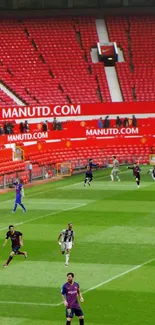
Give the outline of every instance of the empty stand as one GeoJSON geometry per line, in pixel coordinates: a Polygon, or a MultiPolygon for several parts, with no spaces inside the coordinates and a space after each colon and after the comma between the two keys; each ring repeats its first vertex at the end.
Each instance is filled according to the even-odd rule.
{"type": "Polygon", "coordinates": [[[58,85],[59,87],[58,80],[52,78],[52,77],[49,73],[49,68],[46,64],[45,67],[40,58],[40,53],[35,50],[24,31],[23,27],[20,22],[14,21],[0,21],[0,37],[1,45],[0,50],[1,62],[2,62],[0,67],[1,71],[1,78],[4,84],[6,85],[25,103],[33,105],[36,105],[40,103],[43,105],[48,102],[54,103],[61,102],[66,103],[68,102],[65,95],[59,90],[58,85]]]}
{"type": "Polygon", "coordinates": [[[154,61],[155,53],[154,40],[155,26],[155,22],[154,17],[148,16],[150,17],[144,16],[146,17],[118,17],[106,18],[106,20],[110,41],[116,41],[117,45],[123,50],[125,61],[121,63],[117,63],[116,66],[117,71],[123,96],[125,101],[155,101],[155,95],[154,90],[155,84],[154,80],[155,74],[155,59],[154,61]]]}
{"type": "MultiPolygon", "coordinates": [[[[52,103],[95,103],[111,101],[109,90],[103,64],[101,63],[92,63],[91,56],[91,49],[97,45],[98,37],[94,17],[77,17],[75,18],[60,18],[18,21],[4,20],[0,20],[0,40],[1,44],[0,51],[0,68],[1,80],[24,104],[33,105],[52,103]]],[[[155,63],[154,59],[155,53],[154,41],[155,25],[154,17],[145,17],[106,17],[106,22],[109,35],[110,41],[115,41],[122,50],[124,54],[125,62],[117,63],[116,67],[124,101],[155,101],[154,89],[155,63]]],[[[14,104],[11,99],[1,93],[0,96],[0,103],[1,107],[14,104]]]]}
{"type": "MultiPolygon", "coordinates": [[[[95,46],[98,40],[94,18],[84,18],[77,18],[34,20],[21,21],[1,20],[0,25],[0,37],[1,45],[0,52],[1,60],[0,65],[1,81],[25,104],[34,105],[52,103],[68,103],[70,102],[77,103],[81,102],[86,103],[97,103],[103,101],[111,101],[109,90],[105,74],[103,65],[99,63],[93,64],[90,57],[91,48],[95,46]]],[[[2,99],[2,106],[6,106],[2,99]]],[[[8,99],[7,104],[11,104],[8,99]]]]}
{"type": "Polygon", "coordinates": [[[13,99],[8,96],[5,92],[0,89],[0,107],[14,106],[15,104],[13,99]]]}
{"type": "Polygon", "coordinates": [[[68,149],[46,150],[38,152],[29,153],[25,159],[30,159],[33,164],[37,164],[40,166],[55,164],[65,162],[72,162],[72,169],[87,165],[88,158],[92,158],[95,163],[99,163],[100,166],[106,166],[111,163],[112,163],[113,159],[113,155],[117,155],[117,157],[122,164],[127,163],[133,163],[135,160],[141,163],[149,164],[149,160],[150,148],[147,146],[129,146],[131,145],[125,146],[120,146],[116,147],[111,145],[112,146],[105,146],[104,148],[94,147],[87,147],[72,149],[68,149]]]}
{"type": "MultiPolygon", "coordinates": [[[[83,21],[83,25],[85,29],[89,26],[89,30],[92,34],[92,39],[85,43],[80,43],[77,38],[77,33],[83,32],[75,26],[82,26],[80,20],[65,18],[67,19],[52,19],[44,21],[42,20],[36,26],[36,21],[24,21],[24,24],[29,32],[31,38],[33,38],[39,52],[43,55],[45,60],[50,67],[58,83],[60,83],[64,91],[74,103],[79,102],[88,103],[99,102],[101,101],[98,95],[98,84],[94,75],[91,70],[92,61],[90,63],[90,51],[92,46],[98,42],[97,32],[94,32],[95,23],[90,20],[83,21]]],[[[84,39],[86,41],[85,36],[84,39]]]]}
{"type": "Polygon", "coordinates": [[[13,160],[2,158],[4,159],[0,161],[0,175],[11,174],[11,173],[20,171],[25,170],[25,163],[22,161],[11,161],[13,160]]]}
{"type": "Polygon", "coordinates": [[[104,66],[102,62],[97,62],[99,63],[92,64],[92,61],[90,53],[92,48],[95,48],[98,41],[98,36],[96,28],[95,19],[94,17],[78,17],[75,22],[75,27],[76,31],[80,33],[82,46],[85,51],[89,65],[90,69],[97,80],[98,82],[99,91],[101,95],[102,100],[107,102],[111,102],[111,98],[108,84],[105,72],[104,66]]]}
{"type": "MultiPolygon", "coordinates": [[[[31,160],[33,167],[32,171],[33,175],[33,179],[38,178],[42,178],[42,168],[44,165],[44,171],[48,173],[49,177],[52,177],[52,169],[54,169],[57,163],[70,162],[73,170],[74,169],[84,168],[87,163],[89,158],[92,158],[94,163],[98,163],[100,167],[104,167],[108,165],[113,163],[113,155],[116,155],[121,165],[122,164],[131,164],[135,162],[135,161],[141,164],[149,164],[149,154],[155,151],[155,147],[150,148],[146,145],[118,145],[117,147],[114,145],[107,145],[103,148],[96,147],[78,147],[74,149],[51,149],[32,152],[31,151],[26,155],[25,160],[31,160]]],[[[29,171],[26,170],[26,163],[22,161],[13,161],[8,158],[0,159],[0,186],[3,186],[4,180],[4,174],[5,176],[5,180],[7,184],[12,184],[12,180],[18,177],[22,180],[24,184],[29,183],[29,171]]]]}
{"type": "Polygon", "coordinates": [[[155,49],[154,44],[155,22],[154,17],[130,17],[131,30],[130,33],[132,42],[131,45],[133,55],[134,75],[135,91],[136,89],[137,99],[139,101],[155,101],[155,95],[154,91],[155,87],[155,49]]]}

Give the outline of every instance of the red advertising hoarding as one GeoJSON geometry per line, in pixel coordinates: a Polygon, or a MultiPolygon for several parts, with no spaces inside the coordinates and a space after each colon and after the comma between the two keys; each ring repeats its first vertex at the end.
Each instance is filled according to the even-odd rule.
{"type": "MultiPolygon", "coordinates": [[[[155,105],[153,102],[149,103],[140,102],[142,103],[110,103],[88,104],[51,105],[30,107],[24,106],[22,107],[0,108],[0,120],[4,122],[10,120],[17,120],[18,124],[15,123],[14,134],[4,135],[0,135],[0,144],[2,145],[8,143],[17,143],[33,142],[37,143],[49,141],[70,141],[80,139],[81,141],[89,139],[97,141],[95,140],[120,139],[134,139],[139,138],[145,142],[151,139],[154,141],[155,127],[155,105]],[[40,123],[40,119],[47,119],[53,116],[60,117],[60,118],[65,116],[67,121],[63,124],[64,128],[63,130],[55,131],[42,132],[42,124],[40,123]],[[139,113],[138,127],[132,127],[130,123],[129,127],[116,128],[115,126],[116,116],[138,115],[139,113]],[[32,119],[30,118],[36,119],[37,124],[32,127],[30,122],[30,132],[26,133],[19,133],[19,120],[32,119]],[[111,127],[98,129],[98,116],[105,116],[107,115],[111,116],[111,127]],[[76,121],[69,121],[71,116],[76,121]],[[90,120],[86,122],[85,117],[90,118],[90,120]],[[40,127],[37,129],[36,125],[40,127]],[[79,121],[81,116],[81,122],[79,121]]],[[[129,117],[129,123],[131,121],[131,117],[129,117]]]]}
{"type": "Polygon", "coordinates": [[[22,120],[34,118],[38,119],[43,118],[47,119],[53,117],[65,117],[92,116],[101,115],[99,116],[108,115],[117,115],[138,114],[155,114],[155,104],[152,102],[141,102],[139,103],[133,102],[129,103],[110,103],[88,104],[75,104],[61,105],[57,105],[51,104],[53,105],[39,106],[22,106],[2,108],[0,110],[0,120],[3,121],[12,119],[13,120],[18,120],[18,119],[22,120]]]}
{"type": "Polygon", "coordinates": [[[41,143],[39,143],[32,145],[30,150],[30,146],[24,146],[22,147],[24,151],[25,157],[31,152],[35,152],[39,151],[41,152],[44,150],[64,149],[65,151],[73,149],[79,147],[77,148],[87,147],[92,148],[96,147],[101,148],[105,148],[110,146],[111,148],[116,149],[118,145],[118,147],[123,146],[127,147],[129,145],[135,147],[141,147],[141,146],[145,147],[152,146],[154,142],[154,138],[147,138],[149,139],[143,138],[124,138],[126,139],[120,138],[100,139],[96,140],[96,138],[92,139],[88,138],[89,139],[81,140],[77,139],[76,141],[68,140],[64,139],[59,142],[45,143],[47,142],[41,143]]]}
{"type": "Polygon", "coordinates": [[[9,143],[30,142],[36,142],[45,141],[49,140],[55,142],[53,141],[64,139],[74,139],[78,138],[83,139],[91,138],[92,139],[97,138],[95,139],[122,138],[152,137],[155,133],[155,128],[153,127],[144,127],[138,126],[140,127],[134,127],[112,128],[103,129],[82,127],[78,127],[72,130],[68,129],[64,130],[56,131],[41,132],[23,133],[5,135],[1,135],[0,138],[0,143],[3,144],[9,143]]]}

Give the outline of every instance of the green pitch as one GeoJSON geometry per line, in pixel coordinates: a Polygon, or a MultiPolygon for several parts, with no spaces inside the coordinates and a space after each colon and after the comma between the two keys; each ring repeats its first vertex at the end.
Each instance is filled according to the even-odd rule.
{"type": "MultiPolygon", "coordinates": [[[[75,272],[75,280],[80,283],[85,302],[81,305],[85,315],[85,324],[94,325],[98,324],[107,325],[155,325],[155,234],[155,184],[150,175],[146,174],[148,167],[143,167],[141,175],[141,188],[137,188],[131,170],[122,169],[120,176],[121,182],[110,183],[109,170],[94,172],[94,181],[90,187],[83,188],[83,175],[74,176],[60,181],[25,189],[24,203],[27,209],[27,213],[23,213],[19,206],[15,214],[11,213],[14,201],[15,192],[11,192],[0,196],[0,241],[2,245],[9,224],[14,224],[16,230],[22,231],[24,235],[24,248],[28,253],[28,259],[24,260],[22,256],[16,256],[7,268],[0,267],[0,324],[5,325],[65,325],[65,309],[61,302],[60,288],[66,280],[66,272],[75,272]],[[61,255],[57,240],[58,235],[62,229],[66,227],[68,222],[72,222],[76,234],[74,247],[71,253],[69,267],[65,268],[65,258],[61,255]]],[[[0,248],[0,264],[3,265],[10,252],[10,241],[5,248],[0,248]]],[[[72,323],[77,325],[79,320],[75,318],[72,323]]]]}

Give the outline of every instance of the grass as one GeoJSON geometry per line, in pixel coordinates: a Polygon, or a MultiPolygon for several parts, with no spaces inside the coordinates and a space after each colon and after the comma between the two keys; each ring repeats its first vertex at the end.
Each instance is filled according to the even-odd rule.
{"type": "MultiPolygon", "coordinates": [[[[141,177],[141,188],[137,188],[131,171],[123,167],[120,176],[121,182],[110,183],[109,170],[94,172],[94,181],[90,187],[83,188],[83,175],[77,175],[54,183],[50,183],[25,189],[24,203],[27,209],[27,213],[23,214],[20,206],[15,214],[10,214],[14,201],[14,191],[0,196],[0,241],[2,245],[9,224],[14,224],[16,229],[24,233],[24,249],[28,251],[28,259],[24,260],[22,256],[16,256],[7,269],[0,267],[0,324],[7,325],[65,325],[65,310],[62,304],[60,291],[62,284],[66,282],[66,273],[70,271],[75,273],[75,280],[79,282],[84,296],[85,302],[81,304],[85,315],[85,324],[94,325],[98,324],[111,325],[135,325],[140,324],[151,325],[155,323],[154,307],[155,301],[155,283],[154,279],[155,267],[155,253],[154,249],[155,241],[155,183],[147,173],[148,167],[143,167],[141,177]],[[65,268],[64,259],[57,244],[57,237],[61,230],[65,228],[70,220],[73,224],[76,236],[75,245],[71,253],[69,267],[65,268]]],[[[0,248],[0,264],[3,265],[10,252],[10,243],[4,248],[0,248]]],[[[74,318],[73,324],[78,325],[78,319],[74,318]]]]}

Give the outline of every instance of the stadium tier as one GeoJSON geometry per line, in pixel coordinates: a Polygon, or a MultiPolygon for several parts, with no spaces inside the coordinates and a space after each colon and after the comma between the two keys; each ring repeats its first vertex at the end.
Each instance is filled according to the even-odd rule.
{"type": "Polygon", "coordinates": [[[120,146],[116,147],[111,145],[112,146],[107,146],[103,149],[98,147],[87,147],[71,149],[65,149],[67,150],[62,149],[48,150],[33,152],[28,154],[25,158],[36,164],[36,163],[40,166],[55,164],[63,162],[71,162],[73,169],[82,166],[86,166],[89,157],[93,158],[93,161],[97,163],[101,166],[106,166],[107,164],[111,164],[113,160],[112,156],[116,154],[119,159],[120,163],[133,163],[137,158],[142,163],[147,164],[149,161],[150,148],[147,146],[120,146]]]}
{"type": "MultiPolygon", "coordinates": [[[[111,98],[103,63],[99,62],[94,64],[91,57],[91,49],[95,47],[98,41],[98,36],[94,17],[78,17],[73,18],[57,19],[12,21],[2,20],[0,23],[0,38],[1,44],[0,53],[1,61],[0,65],[1,81],[5,85],[25,104],[31,105],[53,103],[89,103],[110,102],[111,98]]],[[[154,92],[154,74],[155,74],[153,34],[155,30],[154,17],[111,17],[105,19],[110,41],[115,41],[122,50],[124,55],[125,62],[116,63],[116,68],[124,101],[151,101],[155,99],[154,92]]],[[[13,104],[11,99],[7,98],[7,96],[1,95],[0,100],[1,107],[13,104]]]]}
{"type": "Polygon", "coordinates": [[[155,300],[155,208],[155,75],[155,0],[0,0],[0,207],[0,236],[1,240],[0,259],[0,321],[1,325],[124,325],[155,325],[155,300]],[[143,12],[150,16],[139,16],[143,12]]]}
{"type": "Polygon", "coordinates": [[[141,17],[112,17],[106,18],[106,23],[110,40],[111,41],[116,41],[118,45],[123,51],[125,62],[116,63],[116,67],[119,80],[124,100],[125,101],[154,101],[155,99],[154,89],[155,63],[154,57],[155,57],[154,37],[155,29],[155,22],[154,17],[146,17],[139,16],[141,17]]]}
{"type": "Polygon", "coordinates": [[[13,99],[10,98],[5,92],[0,89],[0,107],[14,106],[15,105],[15,101],[14,103],[13,99]]]}
{"type": "MultiPolygon", "coordinates": [[[[88,157],[92,157],[94,162],[98,163],[101,166],[106,166],[107,164],[111,164],[113,159],[112,156],[116,154],[119,159],[120,163],[133,163],[136,159],[140,161],[140,163],[145,164],[149,163],[149,155],[151,152],[149,147],[141,145],[137,146],[127,145],[129,146],[120,146],[116,147],[111,145],[109,145],[104,148],[94,147],[84,147],[82,148],[78,147],[74,149],[55,149],[43,150],[32,152],[30,147],[30,153],[25,155],[25,161],[30,160],[33,165],[33,172],[36,174],[33,176],[37,176],[40,171],[39,166],[44,166],[66,162],[70,162],[73,169],[87,165],[88,157]]],[[[27,176],[26,166],[25,162],[21,161],[14,161],[10,158],[3,158],[0,162],[0,176],[7,175],[7,177],[15,177],[18,175],[15,173],[20,173],[20,177],[27,176]]]]}
{"type": "Polygon", "coordinates": [[[95,20],[92,18],[88,19],[75,21],[71,19],[65,20],[61,19],[39,20],[30,20],[21,22],[13,21],[0,21],[0,36],[1,46],[0,50],[1,64],[0,69],[2,82],[10,89],[26,104],[41,104],[54,103],[85,102],[89,103],[105,101],[110,101],[110,95],[105,74],[103,65],[99,63],[94,67],[90,59],[90,48],[95,45],[98,40],[95,25],[95,20]],[[79,27],[82,35],[81,45],[77,38],[78,32],[79,27]]]}
{"type": "Polygon", "coordinates": [[[5,161],[4,160],[0,162],[0,175],[5,175],[3,174],[11,173],[16,171],[16,172],[20,171],[25,170],[25,163],[22,161],[13,161],[11,160],[5,161]]]}

